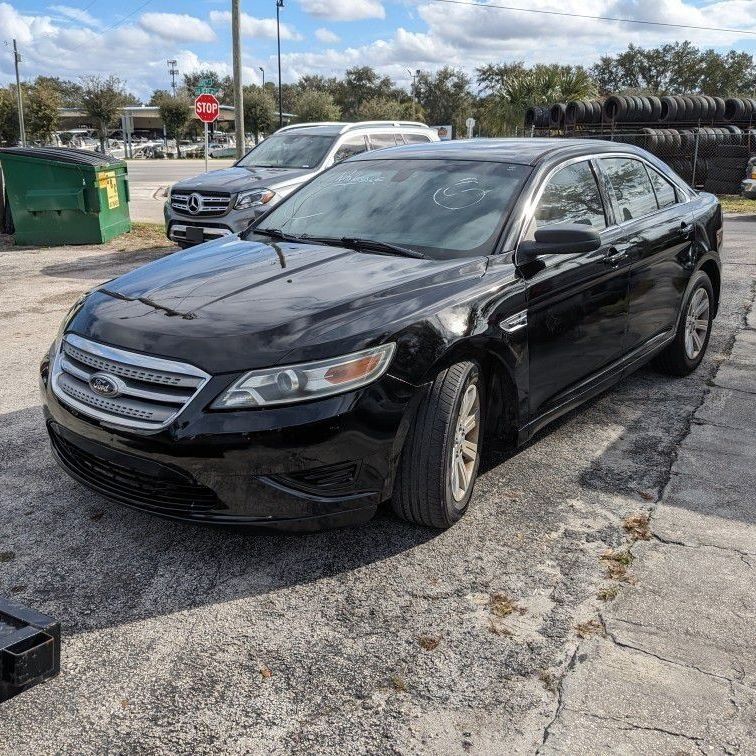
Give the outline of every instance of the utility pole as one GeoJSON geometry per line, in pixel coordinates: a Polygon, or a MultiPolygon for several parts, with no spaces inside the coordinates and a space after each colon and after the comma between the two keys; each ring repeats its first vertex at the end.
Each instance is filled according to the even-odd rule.
{"type": "Polygon", "coordinates": [[[177,60],[168,60],[167,62],[171,79],[171,86],[174,99],[176,95],[176,77],[179,73],[177,66],[177,60]]]}
{"type": "Polygon", "coordinates": [[[413,110],[413,118],[417,119],[417,85],[416,81],[421,72],[418,68],[413,74],[413,71],[409,69],[406,69],[412,78],[412,88],[413,110]]]}
{"type": "Polygon", "coordinates": [[[264,90],[265,84],[265,71],[264,67],[260,66],[259,69],[262,75],[262,87],[264,90]]]}
{"type": "Polygon", "coordinates": [[[237,160],[244,156],[245,150],[245,137],[243,104],[242,71],[241,37],[240,32],[240,0],[232,0],[232,36],[233,58],[234,97],[235,119],[235,138],[236,142],[235,151],[237,160]]]}
{"type": "Polygon", "coordinates": [[[22,148],[26,146],[26,141],[24,120],[22,91],[21,90],[19,70],[19,64],[22,58],[18,52],[16,39],[14,37],[13,42],[13,49],[15,69],[17,104],[20,140],[22,148]]]}
{"type": "Polygon", "coordinates": [[[284,0],[276,0],[276,11],[277,33],[278,61],[278,93],[279,115],[279,128],[283,127],[282,104],[282,92],[281,69],[281,56],[280,33],[280,8],[284,7],[284,0]]]}

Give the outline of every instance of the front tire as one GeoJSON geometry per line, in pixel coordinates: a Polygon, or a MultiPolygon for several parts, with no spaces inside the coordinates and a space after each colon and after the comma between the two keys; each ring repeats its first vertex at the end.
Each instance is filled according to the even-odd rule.
{"type": "Polygon", "coordinates": [[[677,376],[685,376],[696,369],[705,355],[710,338],[714,309],[714,296],[712,284],[706,272],[700,271],[695,275],[687,297],[684,302],[675,338],[655,360],[655,366],[662,372],[677,376]]]}
{"type": "Polygon", "coordinates": [[[467,361],[457,363],[441,371],[436,377],[429,393],[419,407],[407,437],[397,471],[392,500],[393,509],[399,517],[417,524],[437,528],[448,528],[463,516],[469,504],[480,463],[480,444],[482,440],[482,421],[485,396],[481,371],[477,363],[467,361]]]}

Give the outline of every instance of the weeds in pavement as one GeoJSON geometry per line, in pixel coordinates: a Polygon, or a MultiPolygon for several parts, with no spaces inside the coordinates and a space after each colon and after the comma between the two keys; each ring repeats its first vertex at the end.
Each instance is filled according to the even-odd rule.
{"type": "Polygon", "coordinates": [[[600,622],[595,619],[590,619],[590,620],[580,623],[575,627],[578,637],[585,639],[597,634],[603,634],[603,628],[600,622]]]}
{"type": "Polygon", "coordinates": [[[407,692],[408,688],[406,681],[400,676],[395,674],[391,678],[391,684],[394,689],[399,692],[407,692]]]}
{"type": "Polygon", "coordinates": [[[441,641],[440,637],[428,635],[422,635],[418,637],[418,642],[422,649],[426,651],[432,651],[436,649],[439,645],[441,641]]]}
{"type": "Polygon", "coordinates": [[[619,590],[617,586],[605,586],[600,589],[597,593],[597,598],[602,601],[609,601],[613,600],[617,597],[619,590]]]}
{"type": "Polygon", "coordinates": [[[495,616],[501,618],[505,618],[515,612],[523,614],[527,611],[516,603],[516,602],[504,594],[500,593],[495,593],[490,596],[489,601],[489,611],[495,616]]]}
{"type": "Polygon", "coordinates": [[[550,670],[546,669],[540,671],[538,676],[547,691],[556,694],[558,690],[559,682],[559,678],[550,670]]]}
{"type": "Polygon", "coordinates": [[[635,582],[628,572],[628,568],[633,561],[633,557],[630,551],[626,549],[615,550],[613,549],[606,549],[599,557],[603,563],[607,571],[607,576],[611,579],[630,583],[635,582]]]}
{"type": "Polygon", "coordinates": [[[651,539],[650,520],[648,513],[635,513],[625,518],[623,522],[623,527],[632,540],[647,540],[651,539]]]}
{"type": "Polygon", "coordinates": [[[503,625],[490,618],[488,626],[488,630],[491,634],[499,636],[512,636],[513,632],[509,629],[503,625]]]}

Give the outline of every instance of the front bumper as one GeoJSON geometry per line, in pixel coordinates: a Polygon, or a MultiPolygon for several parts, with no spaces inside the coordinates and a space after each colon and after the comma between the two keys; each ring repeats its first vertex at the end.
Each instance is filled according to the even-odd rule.
{"type": "Polygon", "coordinates": [[[425,391],[388,376],[358,392],[286,408],[209,413],[201,393],[171,426],[158,433],[144,434],[117,428],[85,416],[61,402],[49,387],[49,358],[42,362],[40,378],[44,412],[55,458],[72,477],[106,497],[123,504],[168,518],[235,525],[253,525],[292,530],[310,530],[354,524],[370,520],[380,503],[391,495],[395,468],[413,411],[425,391]]]}
{"type": "Polygon", "coordinates": [[[272,207],[274,203],[261,207],[255,207],[242,210],[231,209],[222,216],[191,216],[175,211],[168,200],[164,205],[164,213],[166,236],[171,240],[180,244],[193,245],[240,233],[245,230],[255,221],[272,207]]]}

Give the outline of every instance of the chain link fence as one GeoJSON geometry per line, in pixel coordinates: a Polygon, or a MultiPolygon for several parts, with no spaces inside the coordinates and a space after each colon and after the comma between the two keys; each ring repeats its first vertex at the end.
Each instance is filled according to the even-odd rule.
{"type": "Polygon", "coordinates": [[[749,159],[756,154],[756,99],[723,98],[704,96],[611,96],[601,99],[529,107],[525,117],[526,134],[535,137],[588,138],[628,143],[644,148],[664,161],[691,186],[718,194],[738,194],[748,169],[749,159]]]}

